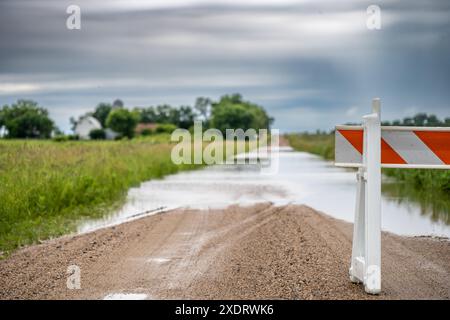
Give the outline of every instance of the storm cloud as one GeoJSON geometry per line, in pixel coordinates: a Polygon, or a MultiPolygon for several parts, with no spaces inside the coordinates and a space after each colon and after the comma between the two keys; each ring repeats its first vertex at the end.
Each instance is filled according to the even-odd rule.
{"type": "Polygon", "coordinates": [[[378,96],[382,98],[384,119],[400,118],[420,111],[434,113],[441,117],[450,116],[450,3],[446,0],[418,1],[340,1],[318,0],[208,1],[204,0],[144,1],[41,1],[8,0],[0,2],[0,105],[9,104],[20,98],[34,99],[48,109],[60,128],[69,131],[69,116],[76,116],[93,109],[98,102],[121,98],[128,107],[162,104],[193,104],[196,96],[208,96],[216,99],[226,93],[240,92],[248,99],[263,105],[276,120],[274,127],[287,131],[329,129],[337,123],[356,121],[369,110],[371,98],[378,96]],[[66,9],[71,3],[81,7],[81,30],[67,30],[66,25],[66,9]],[[367,7],[373,3],[381,8],[382,30],[370,30],[366,27],[367,7]]]}

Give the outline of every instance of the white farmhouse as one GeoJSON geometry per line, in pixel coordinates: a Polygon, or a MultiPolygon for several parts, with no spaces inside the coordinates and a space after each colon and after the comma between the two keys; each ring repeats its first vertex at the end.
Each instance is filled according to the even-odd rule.
{"type": "Polygon", "coordinates": [[[90,139],[89,133],[93,130],[96,129],[102,129],[102,127],[99,121],[95,118],[91,116],[86,116],[88,117],[84,117],[77,122],[79,123],[77,123],[74,131],[76,135],[78,135],[80,139],[90,139]]]}
{"type": "Polygon", "coordinates": [[[0,138],[6,137],[8,135],[8,131],[5,126],[0,126],[0,138]]]}

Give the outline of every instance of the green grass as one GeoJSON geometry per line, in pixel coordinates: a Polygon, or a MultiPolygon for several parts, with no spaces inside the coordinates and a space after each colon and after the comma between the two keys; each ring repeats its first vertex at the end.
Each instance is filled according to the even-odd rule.
{"type": "MultiPolygon", "coordinates": [[[[118,141],[69,141],[59,142],[44,140],[0,140],[0,250],[7,254],[18,247],[75,231],[78,222],[85,218],[96,218],[110,213],[113,208],[121,205],[125,199],[129,188],[147,180],[156,179],[183,170],[199,168],[203,165],[176,165],[171,160],[171,154],[174,143],[170,143],[170,134],[156,134],[149,137],[118,141]]],[[[223,150],[224,159],[235,154],[238,150],[236,145],[228,141],[223,150]]],[[[194,155],[194,146],[188,142],[191,152],[191,160],[194,155]]],[[[253,149],[252,143],[246,142],[245,150],[253,149]]]]}
{"type": "Polygon", "coordinates": [[[318,155],[328,160],[334,160],[334,135],[326,133],[313,134],[307,133],[296,133],[286,135],[287,140],[288,139],[290,146],[296,150],[301,151],[307,152],[318,155]]]}
{"type": "Polygon", "coordinates": [[[405,184],[418,190],[438,191],[443,193],[450,197],[450,171],[442,169],[431,170],[421,169],[383,169],[383,173],[388,176],[394,177],[399,181],[405,182],[405,184]]]}
{"type": "Polygon", "coordinates": [[[198,166],[173,164],[170,157],[172,145],[168,143],[168,135],[159,135],[149,138],[126,141],[77,141],[59,142],[31,140],[0,140],[0,250],[8,252],[20,246],[67,233],[75,230],[76,222],[85,217],[99,217],[109,212],[113,206],[120,205],[125,198],[128,189],[146,180],[158,178],[182,170],[191,169],[198,166]]]}

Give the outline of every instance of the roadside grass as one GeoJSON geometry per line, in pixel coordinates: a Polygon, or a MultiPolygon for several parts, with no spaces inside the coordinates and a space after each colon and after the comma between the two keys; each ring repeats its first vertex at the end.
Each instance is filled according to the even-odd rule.
{"type": "MultiPolygon", "coordinates": [[[[433,202],[441,204],[438,206],[445,209],[450,213],[450,170],[436,170],[414,169],[390,169],[385,168],[382,173],[388,177],[392,177],[398,182],[402,182],[403,188],[412,189],[408,193],[416,200],[428,204],[433,202]],[[428,196],[419,196],[423,191],[427,191],[428,196]]],[[[301,133],[285,135],[290,144],[294,149],[315,154],[329,160],[334,160],[334,133],[321,133],[317,134],[301,133]]],[[[386,188],[387,193],[393,188],[386,188]]]]}
{"type": "MultiPolygon", "coordinates": [[[[109,213],[124,202],[128,189],[146,180],[157,179],[179,171],[200,168],[205,164],[174,164],[171,159],[171,153],[175,143],[170,143],[170,134],[159,134],[130,140],[112,141],[71,141],[57,142],[46,140],[0,140],[0,258],[5,257],[16,248],[75,231],[78,222],[83,219],[100,217],[109,213]]],[[[230,147],[230,141],[224,144],[223,157],[229,157],[242,150],[234,144],[235,148],[230,147]]],[[[248,150],[255,147],[248,141],[243,149],[248,150]]],[[[195,149],[191,144],[191,153],[193,158],[195,149]]],[[[204,143],[203,148],[208,144],[204,143]]]]}
{"type": "Polygon", "coordinates": [[[306,133],[287,134],[286,137],[289,142],[290,146],[296,150],[301,151],[307,152],[318,155],[328,160],[334,160],[334,135],[327,133],[318,133],[316,134],[306,133]]]}
{"type": "Polygon", "coordinates": [[[67,233],[75,230],[76,222],[82,217],[99,217],[109,212],[114,205],[118,205],[124,200],[127,190],[143,181],[162,177],[180,170],[193,169],[199,165],[174,165],[170,159],[172,145],[168,143],[168,135],[155,136],[157,137],[127,141],[77,141],[59,142],[31,140],[0,140],[0,250],[8,252],[20,246],[67,233]]]}

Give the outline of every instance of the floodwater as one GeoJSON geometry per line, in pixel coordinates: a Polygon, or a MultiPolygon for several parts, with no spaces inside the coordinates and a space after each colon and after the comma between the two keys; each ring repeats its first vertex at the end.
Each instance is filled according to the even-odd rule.
{"type": "MultiPolygon", "coordinates": [[[[121,209],[102,219],[82,222],[79,228],[80,233],[115,224],[144,215],[180,207],[200,208],[198,209],[225,207],[232,204],[249,205],[259,202],[272,202],[277,205],[290,204],[305,204],[328,215],[353,223],[356,197],[356,174],[354,170],[334,167],[333,163],[307,153],[294,151],[289,147],[280,147],[278,173],[271,175],[262,174],[259,166],[253,164],[208,166],[203,169],[180,173],[168,176],[161,180],[153,180],[142,183],[139,187],[130,189],[125,203],[121,209]]],[[[383,192],[382,201],[382,229],[401,235],[416,236],[439,236],[450,237],[450,226],[448,222],[448,212],[436,212],[436,208],[425,208],[416,201],[410,200],[408,196],[393,192],[383,192]]],[[[390,183],[385,183],[384,187],[389,187],[390,183]]]]}

